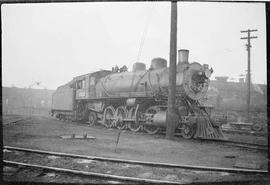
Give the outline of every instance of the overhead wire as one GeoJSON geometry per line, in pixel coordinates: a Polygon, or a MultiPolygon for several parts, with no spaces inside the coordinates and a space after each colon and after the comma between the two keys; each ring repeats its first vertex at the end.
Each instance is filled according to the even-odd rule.
{"type": "Polygon", "coordinates": [[[150,23],[151,18],[154,8],[155,2],[150,2],[151,4],[150,3],[148,14],[144,27],[141,39],[139,46],[138,54],[137,57],[136,62],[139,62],[141,57],[143,48],[147,34],[150,23]]]}

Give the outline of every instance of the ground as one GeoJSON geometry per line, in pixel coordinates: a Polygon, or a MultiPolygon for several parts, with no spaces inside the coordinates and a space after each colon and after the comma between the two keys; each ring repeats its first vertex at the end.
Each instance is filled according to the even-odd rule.
{"type": "MultiPolygon", "coordinates": [[[[69,153],[126,159],[180,164],[217,167],[224,167],[233,168],[237,164],[242,163],[246,163],[248,167],[255,169],[267,169],[267,152],[227,146],[214,142],[195,140],[186,140],[180,137],[174,138],[174,140],[166,140],[163,135],[158,135],[152,136],[145,133],[133,133],[129,131],[121,131],[120,138],[116,152],[115,150],[117,137],[119,132],[117,129],[107,129],[101,126],[89,127],[87,124],[74,122],[64,122],[56,120],[52,118],[40,117],[33,117],[24,121],[19,121],[15,123],[4,121],[3,130],[3,141],[4,145],[21,147],[59,152],[64,152],[69,153]],[[64,139],[60,136],[72,135],[73,134],[81,136],[85,134],[95,137],[97,139],[64,139]]],[[[253,138],[250,136],[228,136],[233,139],[241,137],[244,140],[251,140],[265,142],[266,138],[253,138]]]]}

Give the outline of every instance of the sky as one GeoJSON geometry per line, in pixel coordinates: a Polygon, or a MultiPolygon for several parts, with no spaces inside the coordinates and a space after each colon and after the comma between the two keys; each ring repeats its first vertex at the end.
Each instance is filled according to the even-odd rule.
{"type": "MultiPolygon", "coordinates": [[[[2,4],[2,86],[31,87],[36,81],[41,82],[40,87],[54,89],[70,81],[73,77],[103,69],[110,69],[116,65],[120,67],[125,65],[131,70],[134,62],[144,62],[149,69],[152,58],[159,57],[165,58],[169,62],[170,26],[170,2],[97,2],[93,3],[57,3],[35,4],[2,4]],[[142,47],[140,56],[138,59],[140,46],[142,47]]],[[[177,48],[190,50],[189,61],[208,65],[214,69],[212,80],[216,76],[229,76],[231,80],[237,81],[241,74],[246,74],[247,64],[247,53],[245,45],[248,40],[241,40],[240,37],[245,37],[247,33],[240,33],[240,30],[259,29],[250,35],[259,37],[251,40],[251,73],[252,82],[261,84],[266,83],[266,20],[264,3],[238,3],[204,2],[178,2],[178,19],[177,48]]]]}

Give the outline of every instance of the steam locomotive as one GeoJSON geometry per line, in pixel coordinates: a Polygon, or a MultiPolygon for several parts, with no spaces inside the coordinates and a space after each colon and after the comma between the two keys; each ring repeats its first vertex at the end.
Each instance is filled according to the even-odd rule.
{"type": "MultiPolygon", "coordinates": [[[[63,120],[84,120],[90,125],[101,124],[108,128],[128,129],[135,132],[144,131],[150,134],[155,134],[166,129],[169,76],[169,70],[166,59],[161,58],[154,58],[151,62],[151,66],[147,71],[144,63],[134,63],[132,71],[128,72],[126,66],[120,68],[116,67],[111,70],[102,70],[76,77],[68,83],[57,88],[52,98],[52,107],[51,114],[57,118],[63,120]]],[[[211,111],[212,107],[204,105],[199,101],[205,97],[207,92],[210,80],[209,79],[213,71],[206,63],[202,65],[196,62],[190,63],[188,61],[189,50],[178,50],[178,56],[179,60],[176,70],[176,113],[178,117],[175,126],[175,131],[180,133],[185,138],[222,139],[223,135],[220,126],[227,120],[223,118],[215,118],[211,116],[211,111]]]]}

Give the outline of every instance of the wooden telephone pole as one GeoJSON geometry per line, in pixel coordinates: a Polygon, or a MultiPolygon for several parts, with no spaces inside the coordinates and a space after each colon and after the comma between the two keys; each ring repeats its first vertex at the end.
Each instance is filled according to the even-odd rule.
{"type": "Polygon", "coordinates": [[[169,84],[168,105],[167,117],[166,138],[168,139],[172,139],[174,135],[176,122],[177,122],[177,116],[175,110],[175,101],[176,81],[176,70],[177,50],[177,1],[175,0],[171,2],[171,22],[170,43],[170,56],[169,77],[169,84]]]}
{"type": "Polygon", "coordinates": [[[251,46],[250,39],[255,39],[258,37],[256,36],[250,36],[251,31],[252,32],[259,31],[256,29],[252,30],[248,29],[248,30],[239,31],[242,33],[246,33],[248,34],[247,37],[241,37],[241,39],[243,39],[247,40],[247,44],[246,44],[248,56],[247,58],[248,62],[248,67],[247,76],[246,80],[247,79],[247,107],[247,111],[248,121],[250,121],[250,87],[251,81],[250,64],[250,50],[251,46]]]}

